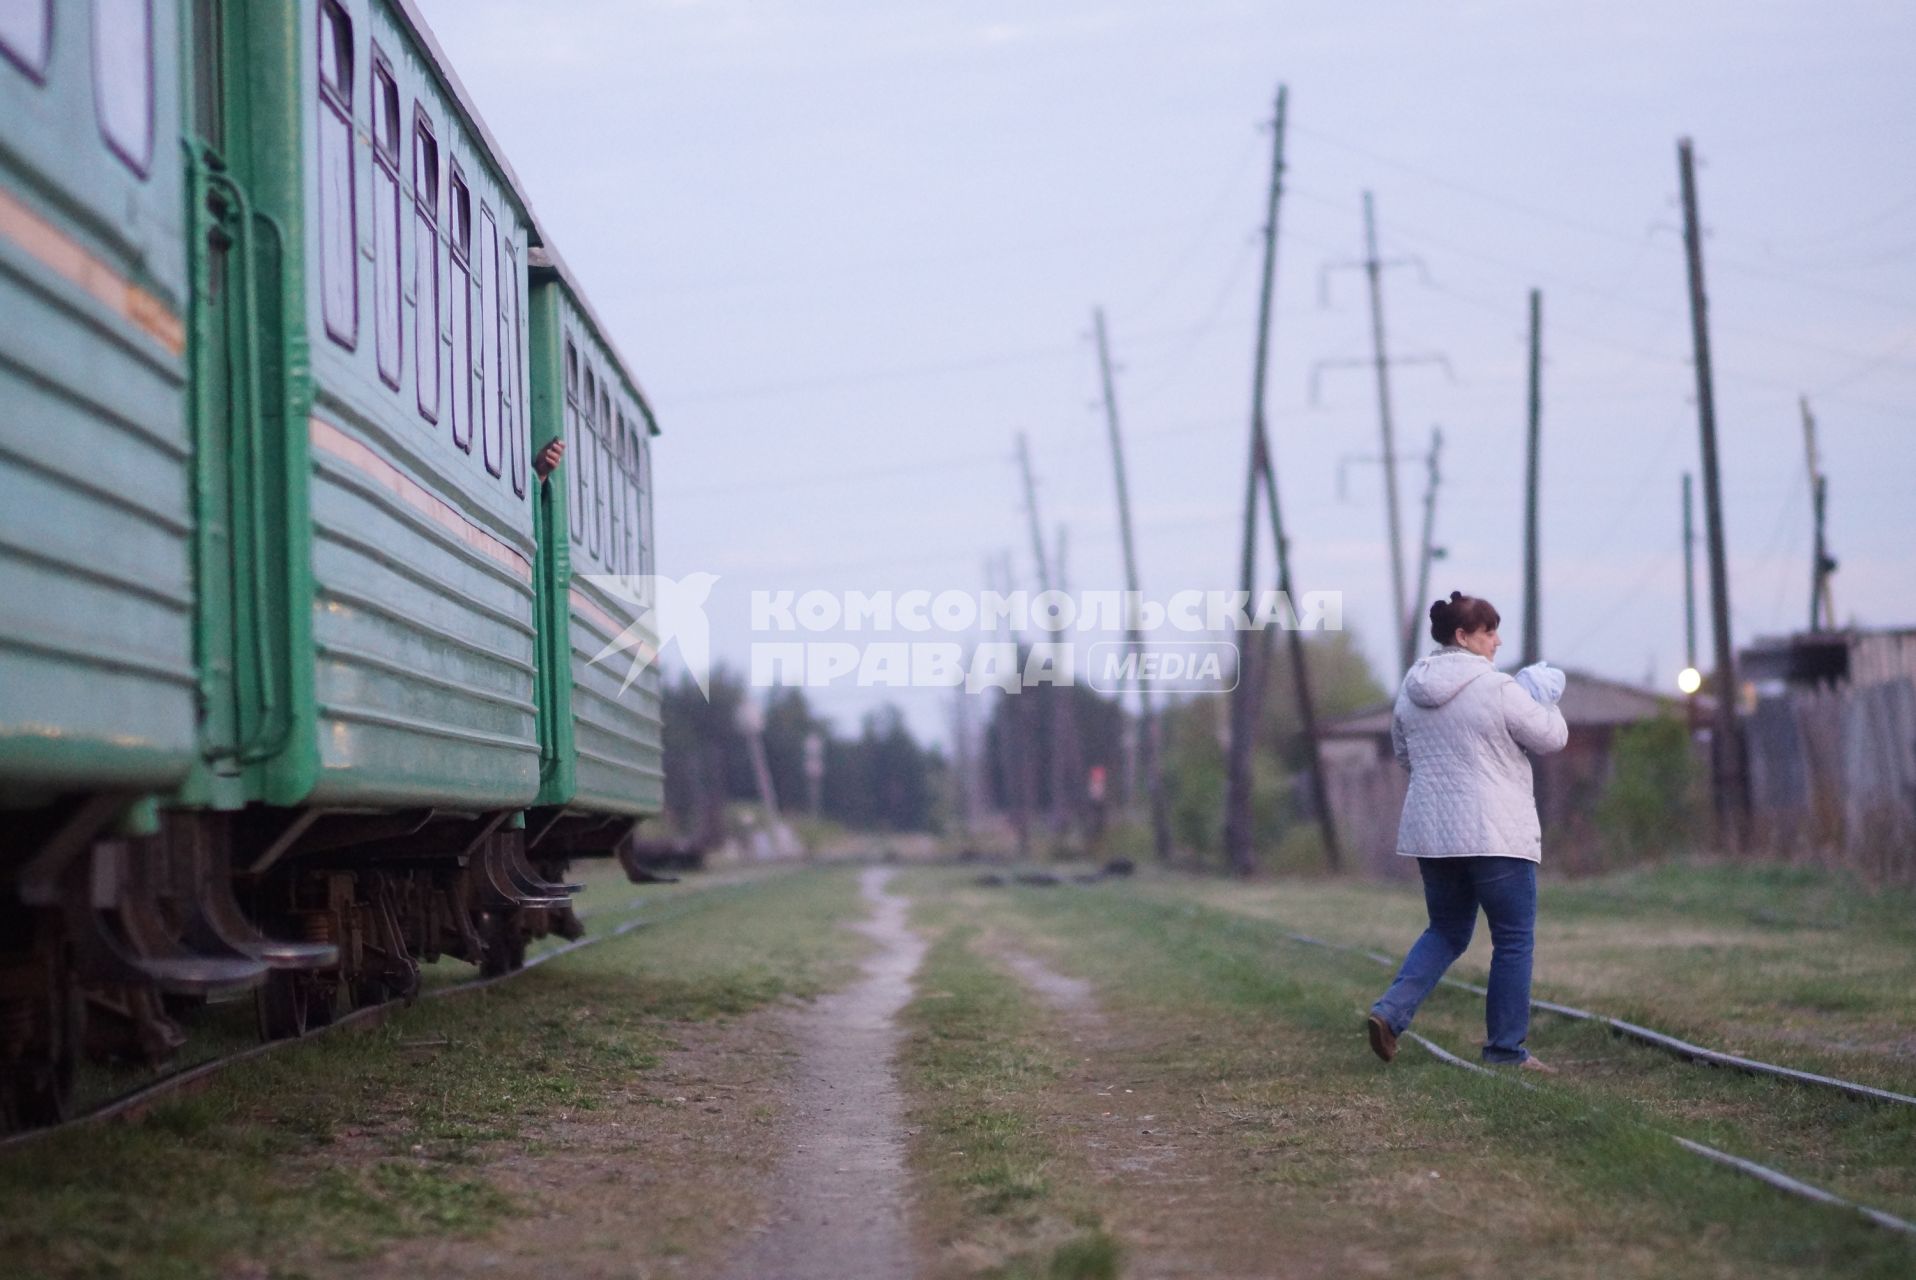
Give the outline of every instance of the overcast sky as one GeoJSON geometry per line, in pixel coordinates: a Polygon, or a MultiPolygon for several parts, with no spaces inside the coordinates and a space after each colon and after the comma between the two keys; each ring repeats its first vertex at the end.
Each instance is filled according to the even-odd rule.
{"type": "MultiPolygon", "coordinates": [[[[1379,437],[1374,380],[1362,369],[1327,369],[1311,403],[1313,365],[1370,354],[1363,274],[1323,268],[1362,256],[1361,192],[1375,192],[1383,256],[1419,260],[1387,274],[1385,313],[1392,353],[1445,357],[1392,373],[1400,452],[1421,455],[1434,423],[1445,430],[1433,596],[1459,587],[1497,602],[1513,647],[1520,634],[1526,290],[1544,290],[1543,644],[1554,662],[1669,688],[1683,651],[1679,477],[1698,457],[1675,141],[1693,135],[1699,155],[1735,635],[1739,644],[1807,622],[1811,505],[1796,396],[1810,394],[1829,482],[1838,616],[1867,625],[1916,624],[1910,505],[1916,452],[1916,7],[1903,2],[1471,3],[1024,2],[420,0],[427,17],[651,397],[666,435],[657,443],[659,571],[719,573],[712,612],[718,653],[743,663],[750,588],[980,587],[984,556],[1009,548],[1031,581],[1013,435],[1030,433],[1046,525],[1068,524],[1072,585],[1115,588],[1123,580],[1089,314],[1103,303],[1115,346],[1145,589],[1234,586],[1271,100],[1281,80],[1291,91],[1270,414],[1298,587],[1343,590],[1347,619],[1388,684],[1395,679],[1382,481],[1379,437]]],[[[1424,482],[1421,458],[1400,466],[1407,557],[1413,555],[1424,482]]],[[[949,699],[910,691],[901,697],[921,731],[941,732],[949,699]]],[[[872,700],[850,693],[821,700],[846,719],[872,700]]]]}

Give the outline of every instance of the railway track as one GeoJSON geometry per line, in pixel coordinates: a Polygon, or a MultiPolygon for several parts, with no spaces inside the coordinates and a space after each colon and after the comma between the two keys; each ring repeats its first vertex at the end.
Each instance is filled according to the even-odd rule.
{"type": "MultiPolygon", "coordinates": [[[[1915,1096],[1711,1050],[1637,1024],[1553,1002],[1532,999],[1531,1006],[1567,1018],[1604,1025],[1618,1035],[1689,1061],[1826,1089],[1871,1102],[1916,1107],[1915,1096]]],[[[1916,1222],[1848,1198],[1764,1164],[1647,1124],[1642,1127],[1696,1156],[1766,1184],[1789,1195],[1856,1214],[1876,1226],[1916,1239],[1916,1222]]],[[[1538,1085],[1464,1059],[1416,1031],[1403,1034],[1442,1062],[1533,1092],[1538,1085]]],[[[1393,970],[1399,962],[1385,953],[1357,945],[1339,943],[1280,928],[1275,931],[1286,940],[1339,953],[1355,955],[1393,970]]],[[[1486,996],[1485,987],[1446,976],[1440,983],[1486,996]]]]}
{"type": "MultiPolygon", "coordinates": [[[[1916,1108],[1916,1096],[1706,1048],[1653,1028],[1551,1001],[1531,999],[1531,1007],[1569,1019],[1603,1025],[1616,1035],[1695,1063],[1784,1080],[1801,1085],[1831,1090],[1868,1101],[1916,1108]]],[[[1290,941],[1359,956],[1392,970],[1400,962],[1387,954],[1357,945],[1339,943],[1279,928],[1279,934],[1290,941]]],[[[1488,996],[1486,987],[1447,976],[1439,980],[1442,985],[1488,996]]]]}
{"type": "MultiPolygon", "coordinates": [[[[1644,1128],[1675,1144],[1690,1153],[1766,1184],[1798,1198],[1852,1212],[1877,1226],[1916,1239],[1916,1223],[1796,1178],[1764,1164],[1646,1124],[1644,1128]]],[[[1539,1086],[1460,1057],[1418,1033],[1406,1031],[1406,1036],[1444,1063],[1499,1080],[1506,1084],[1534,1091],[1539,1086]]]]}
{"type": "MultiPolygon", "coordinates": [[[[229,1069],[264,1056],[348,1030],[368,1030],[417,1002],[468,994],[507,983],[547,963],[586,948],[630,934],[642,927],[663,923],[683,915],[714,892],[738,888],[738,884],[723,884],[697,890],[690,901],[674,904],[676,908],[625,920],[606,932],[583,937],[532,955],[522,966],[507,973],[424,989],[412,1000],[393,1000],[359,1009],[304,1035],[260,1043],[236,1052],[183,1067],[117,1095],[59,1124],[27,1130],[0,1138],[0,1150],[21,1147],[85,1127],[107,1123],[136,1121],[159,1105],[202,1092],[229,1069]]],[[[599,907],[580,913],[581,919],[625,915],[655,901],[643,895],[618,906],[599,907]]]]}

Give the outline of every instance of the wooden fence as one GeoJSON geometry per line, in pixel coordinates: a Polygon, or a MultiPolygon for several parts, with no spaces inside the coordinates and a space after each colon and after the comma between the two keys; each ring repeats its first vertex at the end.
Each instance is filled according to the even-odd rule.
{"type": "Polygon", "coordinates": [[[1905,677],[1875,683],[1801,690],[1763,698],[1745,723],[1753,804],[1753,849],[1760,854],[1810,860],[1851,869],[1873,882],[1916,883],[1916,683],[1905,677]]]}

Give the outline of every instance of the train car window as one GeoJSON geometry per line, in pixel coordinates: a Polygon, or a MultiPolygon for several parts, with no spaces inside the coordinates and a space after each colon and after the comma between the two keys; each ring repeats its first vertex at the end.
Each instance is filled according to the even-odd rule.
{"type": "Polygon", "coordinates": [[[628,542],[628,558],[632,568],[628,571],[638,575],[644,572],[641,566],[642,557],[641,518],[638,469],[639,463],[640,422],[636,417],[628,418],[627,461],[628,482],[625,488],[628,505],[627,536],[628,542]]]}
{"type": "Polygon", "coordinates": [[[324,323],[330,338],[349,350],[356,346],[358,309],[352,105],[355,86],[351,20],[337,4],[327,0],[319,6],[319,70],[318,161],[321,293],[324,323]]]}
{"type": "Polygon", "coordinates": [[[640,573],[648,576],[655,572],[654,564],[655,546],[653,526],[653,516],[654,512],[652,466],[649,437],[642,429],[639,442],[640,456],[640,498],[641,518],[640,573]]]}
{"type": "Polygon", "coordinates": [[[626,418],[625,425],[627,432],[625,439],[625,534],[627,560],[632,564],[632,573],[645,573],[638,565],[638,487],[638,418],[626,418]]]}
{"type": "Polygon", "coordinates": [[[37,82],[43,82],[51,50],[52,12],[51,0],[0,0],[0,51],[21,70],[37,82]]]}
{"type": "Polygon", "coordinates": [[[529,459],[521,334],[522,307],[517,250],[509,241],[505,248],[506,280],[502,285],[502,298],[509,296],[509,310],[501,339],[509,345],[510,355],[504,358],[503,385],[509,373],[508,417],[508,431],[511,483],[515,495],[525,497],[529,459]]]}
{"type": "Polygon", "coordinates": [[[585,539],[583,491],[581,477],[584,466],[579,397],[580,373],[578,354],[575,343],[568,334],[566,342],[565,398],[566,402],[564,422],[565,439],[569,442],[573,458],[566,468],[569,478],[570,531],[573,544],[583,545],[585,539]]]}
{"type": "Polygon", "coordinates": [[[441,400],[440,332],[441,320],[441,295],[438,227],[440,178],[439,148],[430,119],[416,102],[415,107],[413,149],[414,226],[415,360],[418,408],[422,416],[434,424],[439,420],[441,400]]]}
{"type": "Polygon", "coordinates": [[[154,154],[154,66],[151,0],[93,0],[93,61],[95,109],[101,131],[110,148],[140,177],[146,177],[154,154]]]}
{"type": "Polygon", "coordinates": [[[449,161],[449,213],[451,320],[451,427],[454,443],[464,451],[471,452],[473,436],[472,354],[471,207],[470,192],[457,161],[449,161]]]}
{"type": "Polygon", "coordinates": [[[479,370],[483,462],[489,474],[498,478],[504,471],[505,380],[501,356],[504,349],[501,339],[505,315],[500,284],[498,231],[493,213],[481,204],[481,235],[479,240],[481,296],[479,323],[482,333],[479,370]]]}
{"type": "Polygon", "coordinates": [[[614,411],[608,430],[612,458],[610,467],[611,493],[607,553],[608,564],[614,574],[626,572],[624,553],[623,485],[620,474],[624,445],[625,428],[622,413],[614,411]]]}
{"type": "Polygon", "coordinates": [[[588,366],[585,371],[582,407],[582,430],[579,442],[581,449],[579,465],[582,506],[586,508],[586,532],[585,543],[594,556],[599,555],[601,546],[600,530],[603,511],[603,499],[598,480],[598,434],[596,421],[597,383],[592,369],[588,366]]]}
{"type": "Polygon", "coordinates": [[[613,555],[614,536],[609,523],[615,497],[612,487],[615,481],[615,470],[608,447],[612,425],[608,382],[602,377],[600,383],[600,404],[598,420],[600,427],[600,444],[596,455],[595,488],[595,512],[598,523],[596,533],[604,549],[603,556],[608,563],[613,555]]]}
{"type": "Polygon", "coordinates": [[[625,557],[630,565],[630,573],[645,573],[638,565],[638,418],[626,418],[625,423],[625,557]]]}
{"type": "Polygon", "coordinates": [[[372,49],[374,130],[373,134],[375,249],[375,341],[378,370],[382,379],[394,390],[400,389],[403,370],[401,250],[400,113],[398,88],[390,64],[376,44],[372,49]]]}

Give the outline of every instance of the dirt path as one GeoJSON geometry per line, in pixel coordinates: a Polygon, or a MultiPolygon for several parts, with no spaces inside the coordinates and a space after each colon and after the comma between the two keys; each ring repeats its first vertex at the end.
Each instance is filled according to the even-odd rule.
{"type": "Polygon", "coordinates": [[[790,1023],[798,1059],[783,1124],[791,1144],[775,1172],[771,1222],[741,1249],[722,1274],[734,1280],[897,1280],[915,1272],[906,1221],[906,1134],[903,1103],[892,1064],[902,1034],[896,1017],[912,996],[911,982],[927,948],[907,924],[908,900],[887,891],[888,870],[874,867],[861,874],[861,892],[874,909],[873,918],[857,927],[878,944],[858,982],[793,1016],[790,1023]]]}

